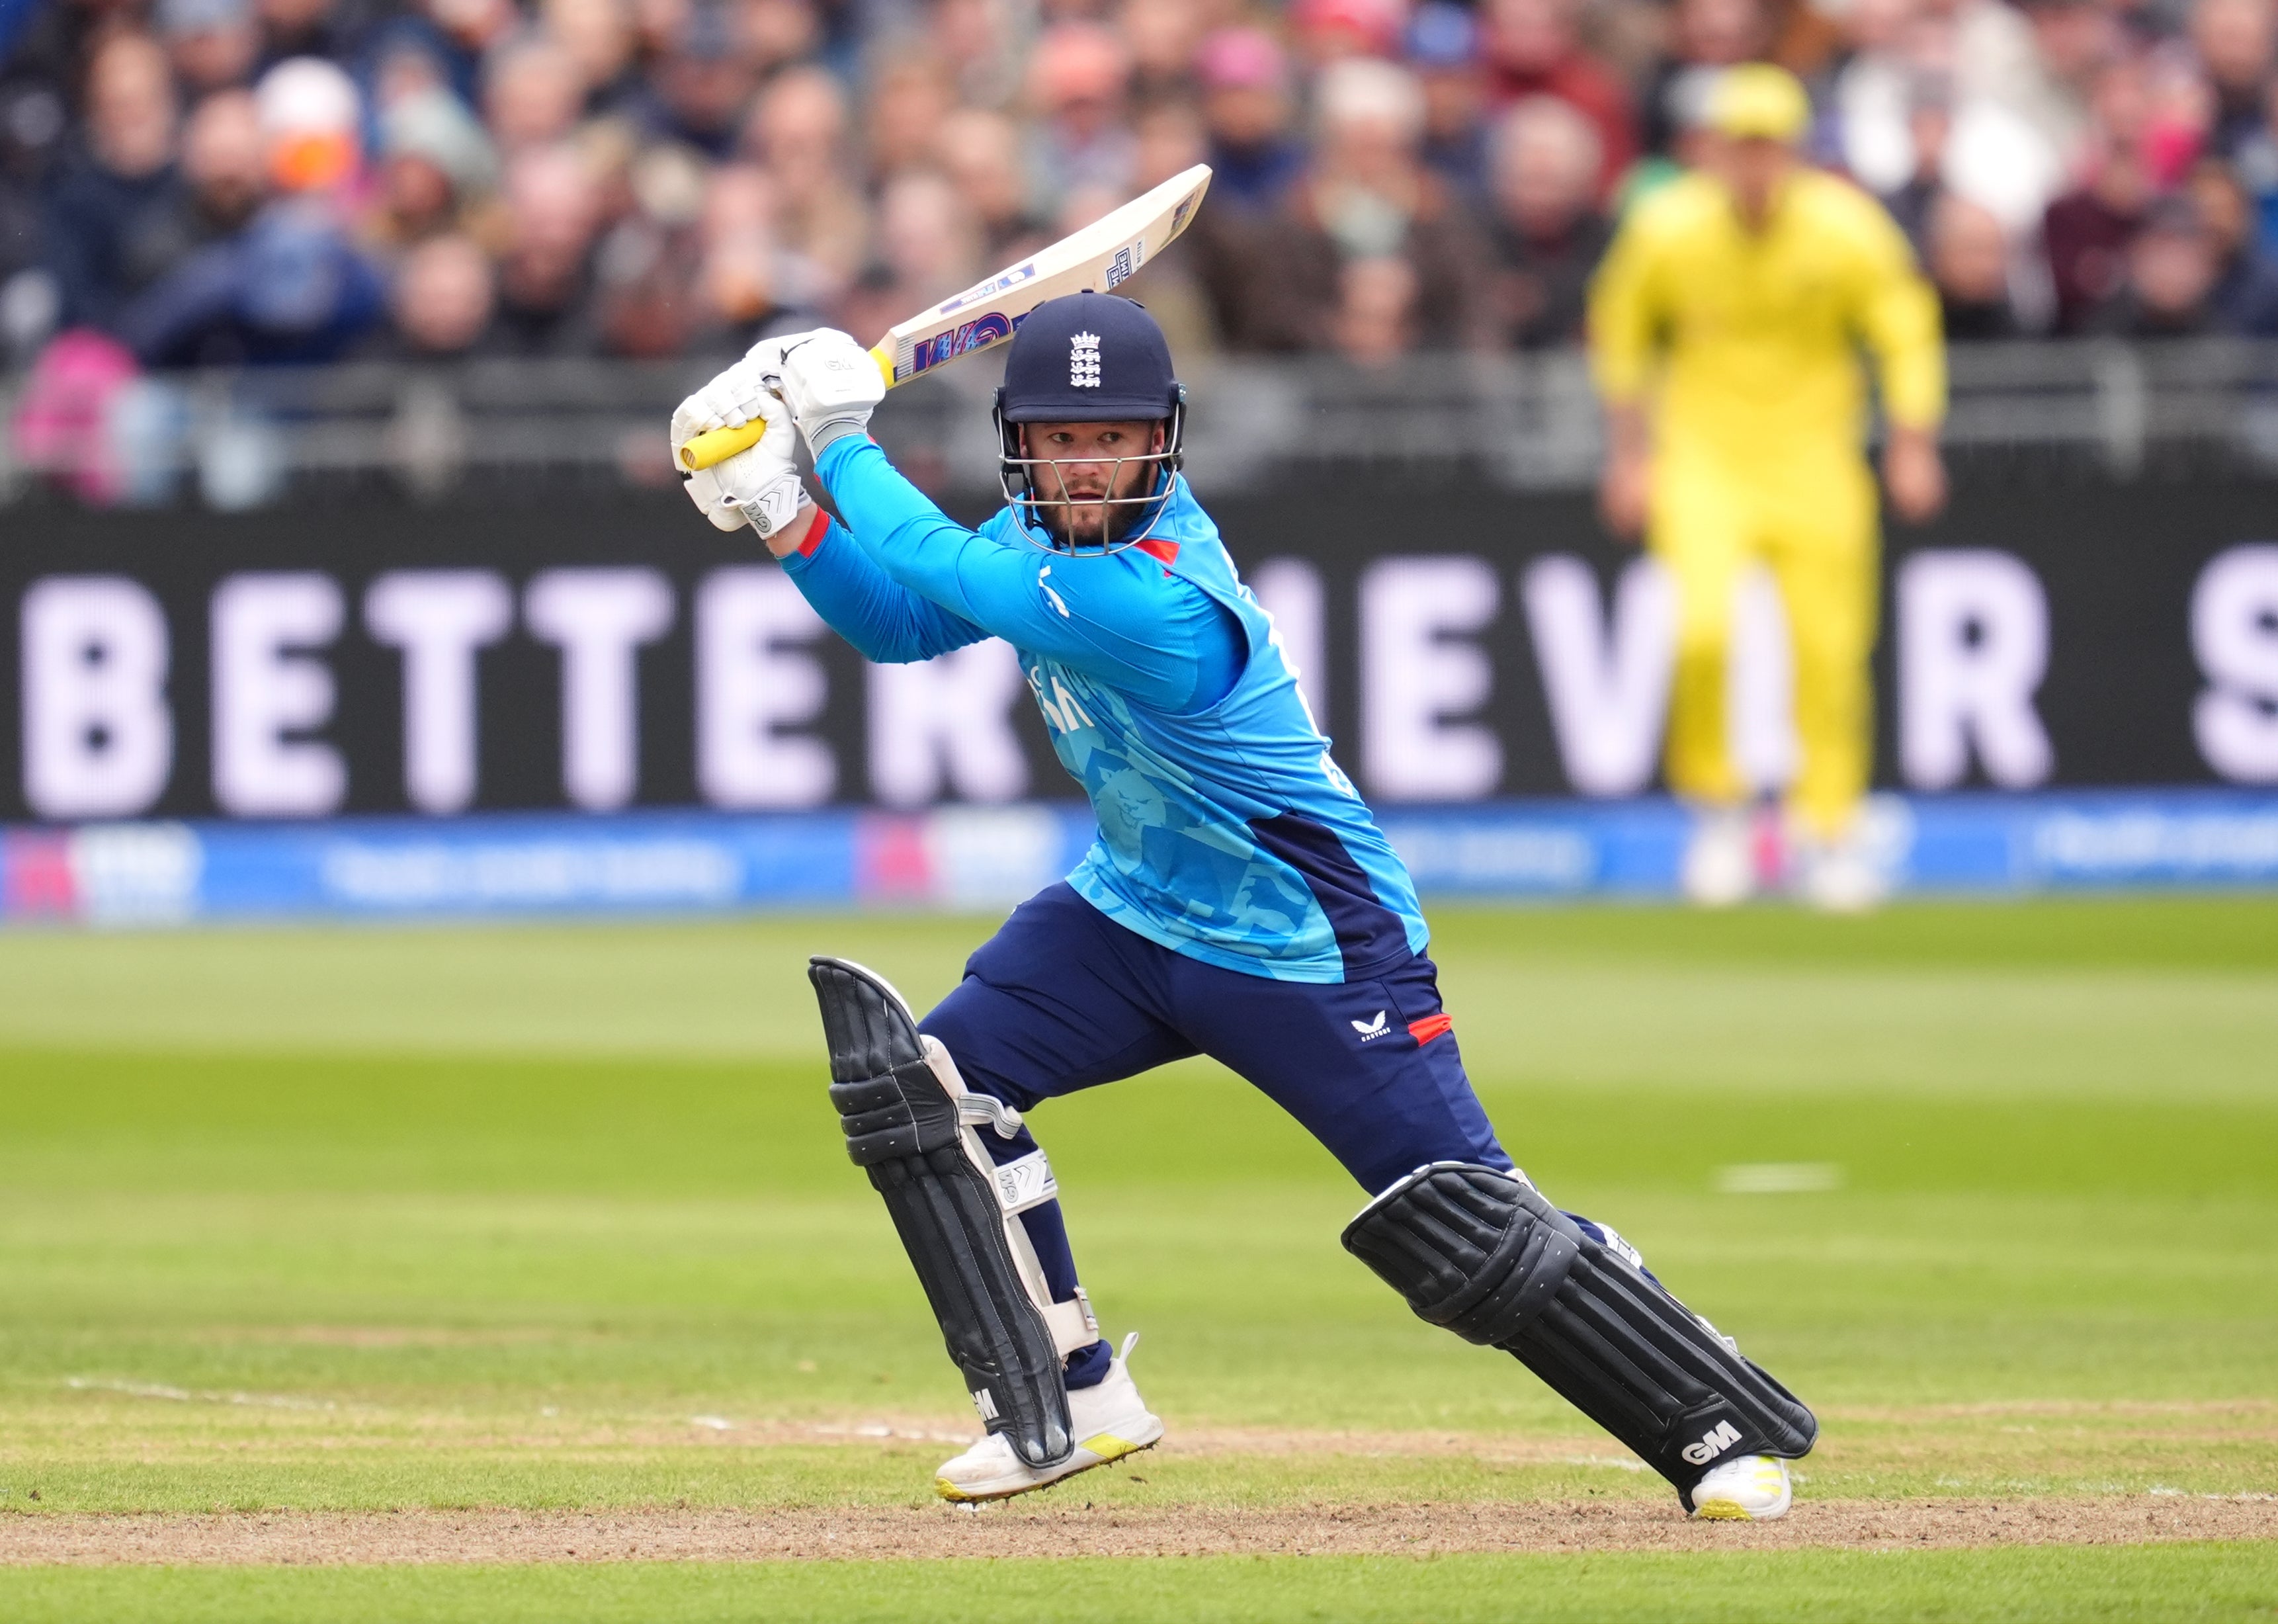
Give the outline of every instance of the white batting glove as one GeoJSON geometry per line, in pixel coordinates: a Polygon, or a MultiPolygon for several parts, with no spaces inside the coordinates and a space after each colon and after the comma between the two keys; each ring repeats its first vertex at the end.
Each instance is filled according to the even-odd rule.
{"type": "Polygon", "coordinates": [[[826,328],[782,341],[784,349],[780,371],[782,394],[811,450],[818,457],[828,445],[848,435],[866,433],[871,412],[885,395],[885,382],[875,362],[859,342],[842,331],[826,328]]]}
{"type": "Polygon", "coordinates": [[[794,462],[795,433],[790,410],[765,380],[774,378],[781,367],[784,340],[766,340],[686,400],[675,412],[670,431],[671,449],[677,467],[681,448],[694,437],[715,428],[737,426],[758,419],[766,422],[766,431],[759,443],[709,468],[694,471],[684,484],[692,500],[716,528],[731,532],[748,523],[764,540],[794,521],[806,497],[794,462]]]}

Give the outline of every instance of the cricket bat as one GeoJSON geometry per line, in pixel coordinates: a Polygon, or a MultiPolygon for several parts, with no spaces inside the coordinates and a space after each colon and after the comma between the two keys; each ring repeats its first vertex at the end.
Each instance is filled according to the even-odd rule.
{"type": "MultiPolygon", "coordinates": [[[[1112,291],[1138,272],[1183,231],[1196,213],[1212,175],[1209,166],[1197,165],[1096,221],[942,303],[896,326],[870,351],[889,390],[960,356],[989,349],[1010,339],[1031,310],[1047,300],[1082,291],[1112,291]]],[[[757,444],[765,425],[756,418],[745,425],[713,430],[695,437],[681,448],[680,463],[690,471],[704,469],[757,444]]]]}

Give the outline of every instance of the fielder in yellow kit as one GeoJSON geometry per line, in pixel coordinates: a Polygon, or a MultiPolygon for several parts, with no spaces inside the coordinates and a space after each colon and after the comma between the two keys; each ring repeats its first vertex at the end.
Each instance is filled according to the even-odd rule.
{"type": "Polygon", "coordinates": [[[1791,630],[1800,770],[1789,796],[1799,880],[1810,900],[1838,909],[1871,905],[1885,884],[1861,848],[1857,817],[1869,778],[1873,724],[1869,663],[1877,623],[1878,529],[1876,481],[1863,453],[1866,402],[1861,348],[1875,358],[1888,428],[1884,471],[1894,511],[1915,521],[1942,507],[1946,485],[1935,436],[1945,402],[1938,306],[1902,234],[1877,203],[1847,180],[1807,168],[1793,151],[1809,113],[1802,87],[1781,69],[1754,65],[1729,70],[1709,93],[1705,165],[1635,204],[1594,280],[1588,317],[1594,373],[1609,410],[1609,449],[1601,494],[1604,517],[1618,535],[1639,531],[1674,579],[1678,602],[1678,647],[1666,754],[1669,784],[1701,813],[1686,868],[1686,890],[1704,903],[1739,901],[1755,883],[1747,790],[1728,750],[1725,691],[1735,586],[1747,564],[1762,559],[1777,578],[1791,630]]]}

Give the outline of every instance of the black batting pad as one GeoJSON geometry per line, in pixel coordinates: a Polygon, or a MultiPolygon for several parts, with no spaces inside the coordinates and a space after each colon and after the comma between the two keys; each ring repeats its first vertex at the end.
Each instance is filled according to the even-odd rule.
{"type": "Polygon", "coordinates": [[[1735,1350],[1631,1261],[1594,1239],[1518,1176],[1471,1163],[1435,1163],[1401,1181],[1365,1208],[1343,1234],[1344,1244],[1406,1298],[1419,1316],[1472,1340],[1504,1349],[1670,1480],[1685,1496],[1717,1463],[1744,1454],[1801,1457],[1816,1439],[1816,1419],[1787,1390],[1735,1350]]]}
{"type": "Polygon", "coordinates": [[[809,966],[830,1049],[831,1099],[840,1114],[850,1155],[880,1192],[939,1322],[950,1356],[959,1367],[990,1431],[1003,1435],[1025,1464],[1043,1470],[1066,1461],[1074,1449],[1060,1356],[1043,1316],[1024,1289],[1014,1263],[994,1181],[966,1153],[954,1099],[925,1060],[915,1021],[892,987],[859,964],[816,956],[809,966]]]}

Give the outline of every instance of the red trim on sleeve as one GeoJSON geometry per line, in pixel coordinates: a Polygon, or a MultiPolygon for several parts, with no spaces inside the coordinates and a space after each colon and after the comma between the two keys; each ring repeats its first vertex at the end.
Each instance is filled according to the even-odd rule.
{"type": "Polygon", "coordinates": [[[1166,564],[1174,563],[1179,555],[1180,542],[1169,538],[1156,537],[1141,540],[1133,545],[1166,564]]]}
{"type": "Polygon", "coordinates": [[[829,524],[829,517],[818,508],[810,516],[807,532],[794,549],[801,557],[811,557],[820,546],[827,532],[829,524]]]}
{"type": "Polygon", "coordinates": [[[1443,1012],[1409,1023],[1408,1030],[1419,1046],[1426,1045],[1452,1029],[1452,1017],[1443,1012]]]}

